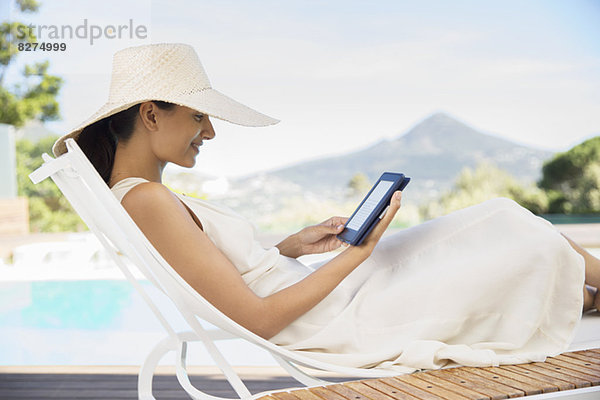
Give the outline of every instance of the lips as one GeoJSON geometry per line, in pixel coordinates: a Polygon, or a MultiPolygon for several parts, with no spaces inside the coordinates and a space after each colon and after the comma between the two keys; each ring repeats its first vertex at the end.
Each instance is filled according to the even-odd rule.
{"type": "Polygon", "coordinates": [[[203,143],[202,142],[196,143],[192,142],[194,143],[191,143],[191,146],[198,151],[199,151],[199,147],[202,146],[203,143]]]}

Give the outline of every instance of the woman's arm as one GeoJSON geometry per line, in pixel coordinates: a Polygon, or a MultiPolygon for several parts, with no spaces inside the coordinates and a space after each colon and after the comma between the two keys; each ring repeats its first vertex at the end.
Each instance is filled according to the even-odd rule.
{"type": "Polygon", "coordinates": [[[317,304],[331,292],[345,277],[368,257],[376,244],[400,206],[400,196],[393,200],[390,208],[385,216],[360,246],[352,246],[302,280],[269,296],[263,298],[258,296],[248,287],[235,267],[196,224],[180,200],[164,186],[158,183],[150,182],[137,185],[126,194],[122,203],[132,218],[163,257],[194,289],[231,319],[263,338],[269,339],[317,304]]]}

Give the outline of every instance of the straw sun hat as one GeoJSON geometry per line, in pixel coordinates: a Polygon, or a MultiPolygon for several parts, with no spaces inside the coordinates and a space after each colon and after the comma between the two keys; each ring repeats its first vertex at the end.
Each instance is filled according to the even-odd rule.
{"type": "Polygon", "coordinates": [[[265,126],[275,124],[279,121],[256,111],[234,100],[212,88],[207,75],[194,49],[190,45],[162,43],[126,48],[114,54],[110,87],[108,101],[95,113],[72,131],[56,140],[52,150],[56,157],[66,152],[65,139],[70,138],[76,139],[85,127],[139,103],[152,100],[163,101],[189,107],[210,116],[243,126],[265,126]]]}

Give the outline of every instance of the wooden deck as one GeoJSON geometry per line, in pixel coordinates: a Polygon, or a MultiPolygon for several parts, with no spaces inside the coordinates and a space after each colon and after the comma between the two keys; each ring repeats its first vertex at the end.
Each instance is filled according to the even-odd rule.
{"type": "MultiPolygon", "coordinates": [[[[587,388],[600,385],[600,349],[564,353],[556,357],[548,358],[546,362],[486,368],[461,367],[403,375],[391,378],[353,380],[349,377],[325,378],[339,383],[318,387],[298,389],[299,384],[290,377],[266,375],[250,377],[244,379],[252,394],[266,391],[281,390],[259,399],[264,400],[495,400],[562,391],[579,388],[587,388]]],[[[133,374],[13,373],[0,373],[0,399],[137,399],[137,376],[133,374]]],[[[220,376],[214,374],[192,375],[192,383],[209,394],[226,397],[235,397],[235,393],[220,376]]],[[[154,394],[157,399],[189,399],[173,375],[154,375],[154,394]]],[[[600,398],[600,391],[592,394],[590,398],[600,398]]]]}
{"type": "MultiPolygon", "coordinates": [[[[79,399],[91,400],[96,399],[132,400],[137,398],[137,367],[20,367],[14,368],[0,368],[0,400],[34,399],[38,400],[79,399]],[[8,369],[17,372],[4,372],[8,369]]],[[[260,368],[236,369],[252,394],[267,391],[303,386],[279,368],[268,368],[264,371],[260,368]]],[[[193,384],[207,393],[217,396],[236,398],[236,393],[222,376],[216,373],[216,368],[209,368],[207,372],[202,368],[191,367],[190,377],[193,384]]],[[[156,399],[191,399],[180,386],[171,368],[168,373],[164,371],[154,377],[154,395],[156,399]]],[[[322,378],[332,381],[341,382],[354,378],[330,375],[322,378]]]]}
{"type": "MultiPolygon", "coordinates": [[[[138,399],[137,392],[137,375],[133,374],[85,373],[80,374],[50,373],[1,373],[0,378],[0,399],[34,399],[38,400],[79,399],[92,400],[96,399],[129,400],[138,399]]],[[[302,386],[290,376],[265,376],[247,378],[243,380],[253,394],[269,390],[290,388],[302,386]]],[[[191,399],[180,386],[174,375],[154,375],[154,395],[157,400],[166,399],[191,399]]],[[[194,385],[208,393],[217,396],[235,398],[236,394],[224,378],[208,375],[191,375],[191,380],[194,385]]],[[[348,379],[335,378],[336,382],[348,379]]]]}

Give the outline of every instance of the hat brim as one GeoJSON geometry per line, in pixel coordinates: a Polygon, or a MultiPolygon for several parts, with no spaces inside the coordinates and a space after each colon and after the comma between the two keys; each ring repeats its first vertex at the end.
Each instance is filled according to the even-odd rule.
{"type": "Polygon", "coordinates": [[[60,137],[53,146],[52,151],[56,157],[66,152],[65,140],[69,138],[77,138],[84,128],[100,120],[127,109],[132,106],[147,101],[163,101],[191,108],[209,116],[242,126],[255,127],[269,126],[277,123],[280,121],[250,108],[214,89],[207,88],[202,90],[184,95],[180,95],[176,98],[172,97],[154,97],[116,104],[111,102],[106,103],[94,114],[70,132],[60,137]]]}

